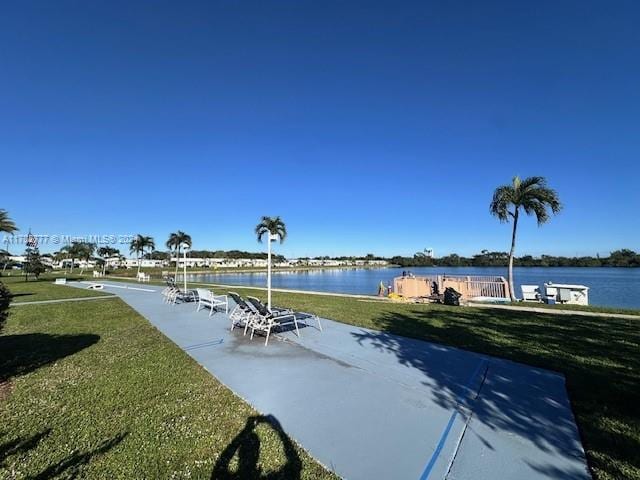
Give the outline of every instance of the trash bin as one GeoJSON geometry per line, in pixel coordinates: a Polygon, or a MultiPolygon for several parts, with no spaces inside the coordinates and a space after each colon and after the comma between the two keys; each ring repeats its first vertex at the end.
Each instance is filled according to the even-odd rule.
{"type": "Polygon", "coordinates": [[[459,300],[462,295],[454,289],[450,287],[445,289],[443,301],[445,305],[459,306],[460,304],[459,300]]]}

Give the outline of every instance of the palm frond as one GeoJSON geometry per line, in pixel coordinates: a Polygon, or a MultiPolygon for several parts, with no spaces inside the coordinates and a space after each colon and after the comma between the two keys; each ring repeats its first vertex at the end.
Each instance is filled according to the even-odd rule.
{"type": "Polygon", "coordinates": [[[509,206],[515,204],[514,199],[516,191],[512,185],[501,185],[494,192],[490,207],[490,213],[502,222],[509,222],[509,206]]]}
{"type": "Polygon", "coordinates": [[[18,230],[13,220],[9,216],[8,212],[4,209],[0,209],[0,231],[12,234],[17,230],[18,230]]]}
{"type": "Polygon", "coordinates": [[[265,234],[278,235],[281,244],[283,242],[287,235],[286,227],[280,216],[273,217],[263,216],[259,224],[255,227],[254,231],[256,235],[259,242],[262,242],[262,238],[265,234]]]}

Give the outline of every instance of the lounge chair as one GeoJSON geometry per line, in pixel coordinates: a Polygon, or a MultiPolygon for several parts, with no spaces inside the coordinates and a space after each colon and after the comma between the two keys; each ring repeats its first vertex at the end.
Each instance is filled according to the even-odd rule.
{"type": "Polygon", "coordinates": [[[149,282],[150,280],[150,275],[143,272],[139,272],[136,277],[138,282],[149,282]]]}
{"type": "Polygon", "coordinates": [[[318,327],[319,331],[323,331],[320,319],[317,315],[309,313],[303,312],[296,312],[291,309],[273,306],[269,309],[264,303],[262,303],[258,298],[252,297],[262,305],[264,309],[265,309],[277,316],[283,316],[289,314],[295,314],[297,322],[303,321],[306,327],[308,324],[307,319],[313,319],[318,322],[318,327]]]}
{"type": "Polygon", "coordinates": [[[198,300],[196,311],[198,312],[201,308],[209,308],[210,312],[209,316],[211,316],[218,307],[225,306],[225,313],[229,314],[228,313],[228,299],[227,295],[214,295],[212,291],[205,289],[200,288],[196,289],[198,300]]]}
{"type": "Polygon", "coordinates": [[[248,323],[246,328],[251,328],[251,340],[255,331],[261,331],[265,333],[266,337],[265,342],[265,346],[267,346],[270,334],[272,329],[283,325],[293,323],[296,331],[296,335],[300,337],[296,314],[287,312],[276,313],[272,312],[257,298],[248,296],[247,300],[255,311],[255,315],[248,323]]]}
{"type": "Polygon", "coordinates": [[[196,301],[195,292],[191,291],[183,291],[177,287],[175,283],[171,277],[169,277],[165,279],[168,286],[161,292],[164,302],[174,304],[179,300],[187,302],[196,301]]]}
{"type": "Polygon", "coordinates": [[[59,285],[66,285],[67,279],[65,278],[56,278],[54,282],[54,284],[59,285]]]}
{"type": "Polygon", "coordinates": [[[228,294],[234,301],[236,305],[229,316],[231,323],[231,332],[237,326],[244,326],[245,330],[244,332],[246,335],[247,328],[251,320],[256,314],[255,310],[236,292],[228,292],[228,294]]]}

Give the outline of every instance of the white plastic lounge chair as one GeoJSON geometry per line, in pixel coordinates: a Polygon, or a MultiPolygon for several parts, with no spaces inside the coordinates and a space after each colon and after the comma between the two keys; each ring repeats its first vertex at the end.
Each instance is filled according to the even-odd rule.
{"type": "Polygon", "coordinates": [[[307,319],[314,319],[318,324],[318,328],[321,332],[323,331],[320,319],[317,315],[309,313],[303,312],[296,312],[291,309],[288,309],[280,307],[273,306],[269,310],[266,305],[258,299],[254,297],[252,297],[262,305],[264,309],[269,311],[276,316],[283,316],[287,314],[295,314],[297,322],[303,321],[306,327],[308,324],[307,319]]]}
{"type": "Polygon", "coordinates": [[[296,315],[295,313],[286,312],[274,313],[268,310],[264,304],[258,299],[254,297],[247,297],[247,300],[256,311],[255,315],[248,324],[247,327],[251,329],[251,340],[256,330],[257,331],[261,331],[265,333],[266,337],[265,342],[265,346],[267,346],[270,334],[272,329],[283,325],[293,323],[296,331],[296,335],[300,337],[296,315]]]}
{"type": "Polygon", "coordinates": [[[231,331],[237,326],[243,326],[246,328],[244,332],[246,335],[247,328],[251,320],[255,315],[255,311],[240,295],[235,292],[228,292],[229,296],[233,299],[236,305],[229,316],[231,323],[231,331]]]}
{"type": "Polygon", "coordinates": [[[176,304],[178,300],[183,302],[187,302],[196,301],[196,293],[192,291],[186,291],[188,292],[183,291],[176,287],[172,287],[167,294],[166,299],[166,303],[176,304]]]}
{"type": "Polygon", "coordinates": [[[540,291],[538,285],[521,285],[522,293],[523,297],[523,301],[540,301],[541,296],[540,295],[540,291]]]}
{"type": "Polygon", "coordinates": [[[66,283],[66,278],[56,278],[54,282],[55,285],[65,285],[66,283]]]}
{"type": "Polygon", "coordinates": [[[196,291],[197,292],[198,302],[196,310],[198,312],[202,308],[209,308],[210,310],[209,317],[216,311],[218,307],[224,307],[227,314],[228,314],[228,300],[227,295],[214,295],[212,291],[205,289],[198,288],[196,291]]]}

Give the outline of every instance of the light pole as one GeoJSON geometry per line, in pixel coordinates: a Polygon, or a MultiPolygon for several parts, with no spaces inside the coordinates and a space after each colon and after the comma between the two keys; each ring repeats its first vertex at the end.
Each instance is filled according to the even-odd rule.
{"type": "Polygon", "coordinates": [[[278,234],[273,234],[269,232],[268,237],[268,266],[267,285],[268,293],[267,306],[270,311],[271,309],[271,242],[279,239],[278,234]]]}
{"type": "Polygon", "coordinates": [[[188,246],[187,244],[183,244],[185,245],[183,252],[183,276],[184,290],[186,293],[187,288],[186,271],[186,257],[188,246]]]}

